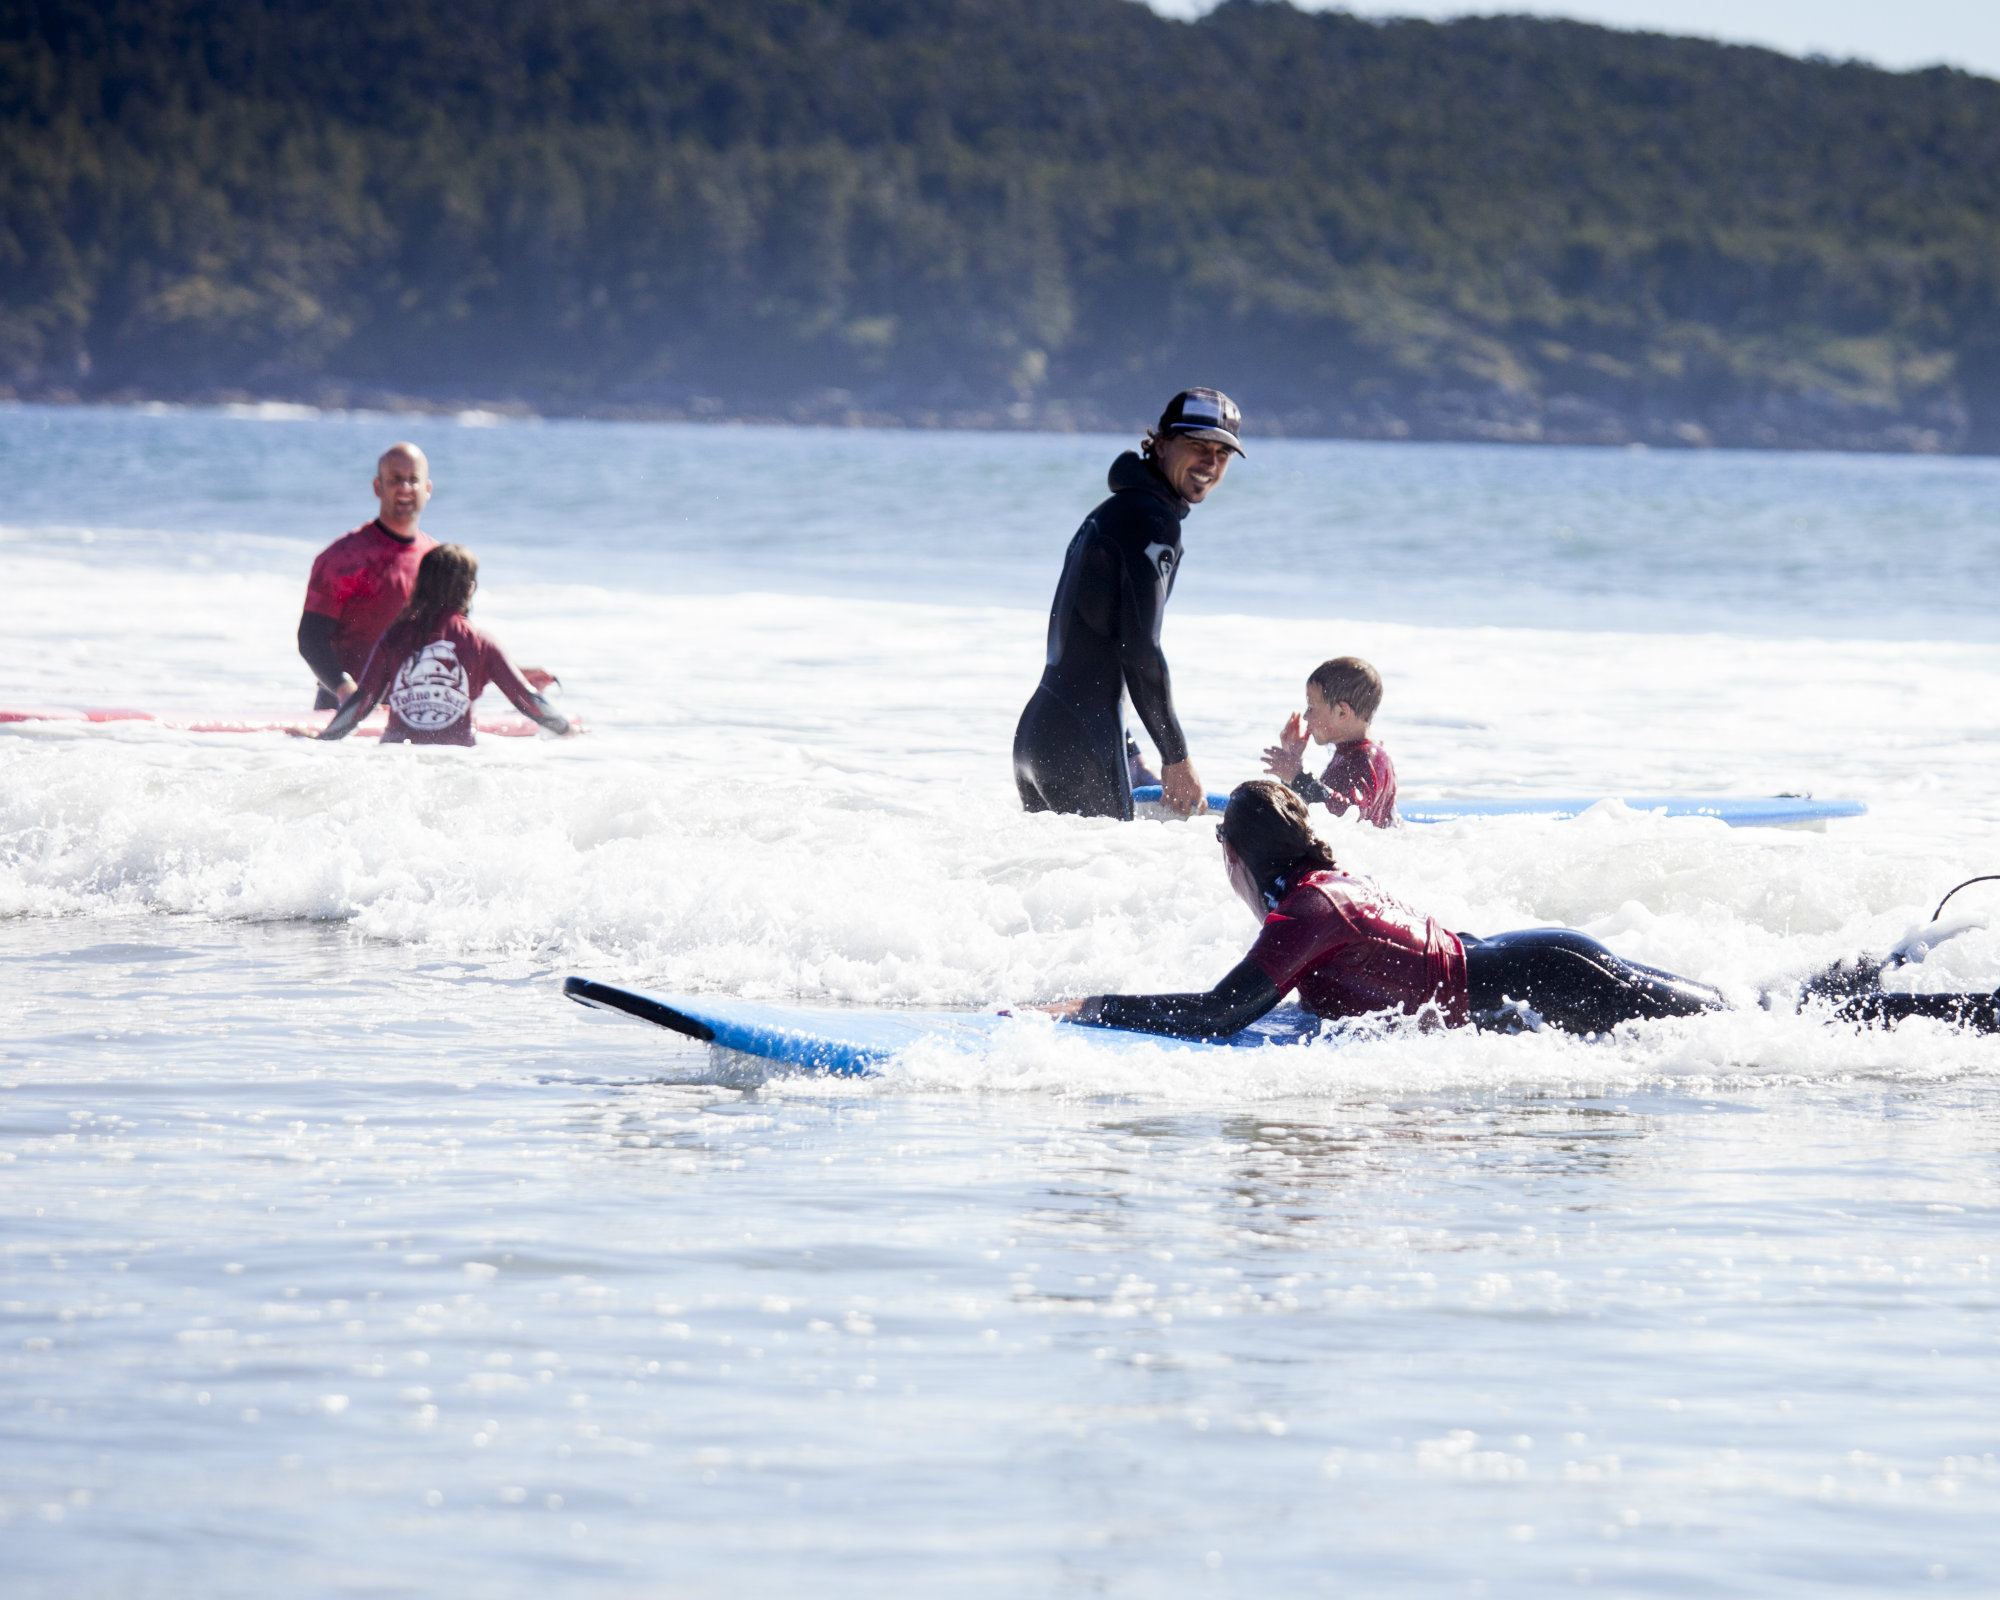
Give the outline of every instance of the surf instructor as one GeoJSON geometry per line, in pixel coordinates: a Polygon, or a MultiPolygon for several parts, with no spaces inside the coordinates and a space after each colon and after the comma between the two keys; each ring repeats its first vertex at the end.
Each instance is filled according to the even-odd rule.
{"type": "Polygon", "coordinates": [[[406,441],[391,445],[379,458],[371,487],[378,501],[377,517],[331,543],[314,561],[297,633],[299,651],[318,683],[317,709],[329,709],[353,694],[356,680],[380,636],[403,609],[413,591],[420,562],[436,544],[418,525],[433,492],[428,461],[421,447],[406,441]]]}
{"type": "Polygon", "coordinates": [[[1087,516],[1069,544],[1051,610],[1045,670],[1017,725],[1013,753],[1017,784],[1025,809],[1130,820],[1134,812],[1120,699],[1127,694],[1160,753],[1163,801],[1182,817],[1207,809],[1174,706],[1160,629],[1182,556],[1181,522],[1222,483],[1232,456],[1241,456],[1239,407],[1218,389],[1192,388],[1175,395],[1138,450],[1121,453],[1109,471],[1110,496],[1087,516]]]}

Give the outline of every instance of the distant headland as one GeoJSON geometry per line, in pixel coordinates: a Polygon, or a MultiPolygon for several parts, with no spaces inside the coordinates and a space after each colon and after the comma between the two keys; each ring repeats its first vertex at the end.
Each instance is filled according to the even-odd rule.
{"type": "Polygon", "coordinates": [[[1741,47],[1521,18],[1382,23],[1265,0],[1231,0],[1195,23],[1165,19],[1133,0],[645,0],[108,0],[90,7],[13,7],[0,31],[0,394],[28,400],[244,400],[606,416],[1128,430],[1185,383],[1225,387],[1264,435],[1918,451],[2000,452],[2000,83],[1947,69],[1901,74],[1741,47]]]}

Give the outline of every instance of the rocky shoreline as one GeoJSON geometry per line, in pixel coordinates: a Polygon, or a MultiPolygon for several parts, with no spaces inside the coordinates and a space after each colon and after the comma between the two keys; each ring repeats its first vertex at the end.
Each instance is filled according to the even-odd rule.
{"type": "MultiPolygon", "coordinates": [[[[1897,413],[1821,393],[1755,396],[1693,409],[1666,404],[1626,410],[1586,397],[1440,387],[1360,404],[1307,407],[1261,406],[1252,390],[1242,396],[1255,433],[1267,437],[1578,446],[1925,454],[2000,454],[2000,438],[1982,440],[1964,406],[1944,397],[1897,413]]],[[[797,396],[781,404],[699,395],[600,398],[422,393],[330,381],[301,386],[209,387],[178,392],[126,389],[94,393],[72,388],[0,391],[0,401],[50,405],[297,406],[316,410],[525,419],[549,418],[787,426],[1126,433],[1145,420],[1095,401],[1052,397],[1002,403],[941,405],[833,389],[797,396]]]]}

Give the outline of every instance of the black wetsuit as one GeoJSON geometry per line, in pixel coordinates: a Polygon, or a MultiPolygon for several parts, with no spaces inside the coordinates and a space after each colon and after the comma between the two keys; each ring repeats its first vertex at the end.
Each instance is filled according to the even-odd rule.
{"type": "Polygon", "coordinates": [[[1173,588],[1181,556],[1180,524],[1190,508],[1148,460],[1127,451],[1109,469],[1111,496],[1092,511],[1070,542],[1051,610],[1045,671],[1017,726],[1013,752],[1017,786],[1026,809],[1130,819],[1132,802],[1120,692],[1129,695],[1165,766],[1187,759],[1187,747],[1172,701],[1170,677],[1159,639],[1164,610],[1173,588]]]}
{"type": "MultiPolygon", "coordinates": [[[[1483,1030],[1507,1030],[1531,1023],[1518,1009],[1524,1004],[1544,1023],[1571,1033],[1604,1033],[1622,1023],[1729,1009],[1719,990],[1619,956],[1586,935],[1567,929],[1537,928],[1478,938],[1462,934],[1472,1021],[1483,1030]]],[[[1809,981],[1801,998],[1831,999],[1834,1018],[1863,1027],[1889,1026],[1912,1017],[1932,1018],[1981,1034],[2000,1032],[2000,992],[1888,993],[1876,987],[1884,963],[1864,963],[1859,976],[1833,993],[1823,987],[1825,977],[1809,981]]]]}
{"type": "Polygon", "coordinates": [[[1208,993],[1095,997],[1078,1016],[1081,1021],[1188,1037],[1217,1037],[1239,1032],[1295,990],[1303,1006],[1330,1022],[1400,1010],[1403,1014],[1434,1012],[1443,1022],[1506,1031],[1545,1024],[1573,1033],[1603,1033],[1627,1021],[1694,1014],[1725,1007],[1721,993],[1705,985],[1625,959],[1579,931],[1541,927],[1482,937],[1453,933],[1391,898],[1372,882],[1326,864],[1266,884],[1268,915],[1249,954],[1208,993]]]}
{"type": "Polygon", "coordinates": [[[1566,928],[1532,928],[1483,937],[1462,934],[1468,1002],[1474,1026],[1486,1031],[1533,1025],[1519,1007],[1525,1007],[1550,1026],[1575,1033],[1604,1033],[1623,1022],[1689,1015],[1727,1008],[1721,993],[1706,985],[1621,957],[1587,935],[1566,928]]]}
{"type": "Polygon", "coordinates": [[[327,684],[338,683],[346,673],[340,662],[335,642],[336,618],[308,611],[302,614],[297,632],[298,651],[318,679],[314,710],[332,709],[340,705],[340,696],[327,684]]]}

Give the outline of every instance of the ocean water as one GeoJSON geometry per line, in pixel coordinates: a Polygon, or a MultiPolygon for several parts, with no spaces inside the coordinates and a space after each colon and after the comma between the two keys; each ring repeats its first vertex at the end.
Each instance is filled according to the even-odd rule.
{"type": "Polygon", "coordinates": [[[563,974],[820,1004],[987,1007],[1100,989],[1205,987],[1253,936],[1205,826],[1026,817],[1013,801],[1007,743],[1038,669],[1056,564],[1122,440],[211,412],[0,409],[0,705],[287,716],[309,701],[292,637],[312,553],[368,516],[374,453],[413,434],[439,484],[425,526],[481,555],[479,618],[518,658],[554,668],[589,735],[432,751],[45,721],[0,730],[0,1582],[30,1596],[975,1594],[980,1595],[1989,1595],[1999,1589],[2000,1044],[1924,1024],[1859,1036],[1756,1003],[1836,955],[1918,937],[1934,947],[1909,982],[1946,989],[2000,984],[2000,883],[1943,892],[2000,864],[1999,462],[1260,442],[1192,519],[1166,640],[1196,763],[1211,788],[1249,776],[1318,659],[1363,653],[1389,682],[1379,725],[1407,792],[1807,792],[1867,800],[1870,815],[1816,832],[1740,830],[1625,811],[1326,833],[1342,856],[1456,928],[1565,923],[1725,989],[1744,1009],[1591,1041],[1410,1032],[1214,1060],[1166,1049],[1114,1055],[1027,1016],[984,1056],[918,1051],[863,1083],[779,1076],[560,998],[563,974]]]}

